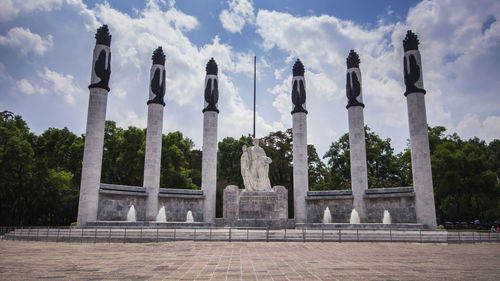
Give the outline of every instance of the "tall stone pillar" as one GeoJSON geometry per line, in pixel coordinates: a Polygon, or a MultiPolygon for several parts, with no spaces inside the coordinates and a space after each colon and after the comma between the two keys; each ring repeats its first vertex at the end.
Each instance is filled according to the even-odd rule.
{"type": "Polygon", "coordinates": [[[417,222],[422,224],[429,229],[436,229],[436,216],[435,211],[433,187],[428,134],[428,126],[426,117],[425,96],[425,91],[423,85],[423,74],[420,53],[418,49],[419,42],[416,35],[409,29],[403,42],[404,52],[404,79],[406,87],[405,95],[407,99],[411,152],[413,184],[416,195],[415,199],[415,203],[417,222]]]}
{"type": "Polygon", "coordinates": [[[364,108],[361,83],[361,75],[359,67],[360,60],[358,54],[352,49],[347,58],[346,94],[348,99],[348,103],[346,107],[348,111],[350,156],[351,178],[351,185],[353,197],[353,205],[359,215],[361,223],[366,219],[365,207],[363,197],[368,186],[365,137],[364,124],[364,108]]]}
{"type": "Polygon", "coordinates": [[[212,57],[206,65],[206,70],[204,101],[205,99],[203,113],[204,117],[203,122],[203,136],[202,159],[202,188],[205,197],[204,202],[204,222],[213,223],[216,216],[215,212],[216,204],[216,186],[217,164],[217,149],[218,145],[217,141],[218,115],[219,111],[217,107],[218,103],[218,70],[217,65],[212,57]]]}
{"type": "Polygon", "coordinates": [[[306,88],[304,76],[304,67],[301,61],[298,58],[293,67],[292,92],[292,97],[293,109],[291,113],[292,115],[293,129],[293,181],[294,203],[294,218],[296,223],[306,223],[307,218],[307,214],[305,198],[308,190],[308,165],[307,142],[307,120],[306,99],[306,88]]]}
{"type": "Polygon", "coordinates": [[[107,25],[104,25],[97,30],[96,37],[96,44],[94,49],[91,76],[91,83],[88,88],[90,92],[89,97],[89,103],[85,139],[84,154],[82,164],[82,170],[79,202],[77,222],[78,226],[85,226],[88,222],[97,221],[98,204],[103,150],[104,134],[107,100],[107,95],[109,91],[109,82],[111,70],[110,66],[111,56],[110,48],[111,38],[107,25]]]}
{"type": "Polygon", "coordinates": [[[158,199],[160,179],[161,152],[162,144],[162,134],[163,116],[165,88],[165,56],[163,52],[162,47],[158,47],[153,53],[152,59],[153,63],[150,72],[150,77],[149,100],[147,101],[148,109],[148,116],[146,138],[146,144],[144,172],[143,186],[147,189],[148,195],[146,213],[146,220],[151,221],[155,221],[158,210],[158,199]]]}

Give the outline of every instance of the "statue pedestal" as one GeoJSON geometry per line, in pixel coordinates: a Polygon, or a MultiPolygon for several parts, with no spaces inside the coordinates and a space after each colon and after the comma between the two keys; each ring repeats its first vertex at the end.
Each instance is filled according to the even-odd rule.
{"type": "Polygon", "coordinates": [[[286,228],[288,219],[288,192],[286,188],[282,186],[274,186],[270,192],[258,191],[248,191],[241,189],[234,185],[226,186],[224,191],[223,210],[223,215],[225,226],[251,227],[286,228]]]}

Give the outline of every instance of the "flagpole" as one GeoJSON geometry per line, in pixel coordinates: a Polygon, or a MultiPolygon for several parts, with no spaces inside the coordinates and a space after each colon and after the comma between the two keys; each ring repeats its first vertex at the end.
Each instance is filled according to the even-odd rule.
{"type": "Polygon", "coordinates": [[[256,137],[255,126],[256,102],[256,56],[254,56],[254,99],[253,122],[253,135],[254,139],[256,137]]]}

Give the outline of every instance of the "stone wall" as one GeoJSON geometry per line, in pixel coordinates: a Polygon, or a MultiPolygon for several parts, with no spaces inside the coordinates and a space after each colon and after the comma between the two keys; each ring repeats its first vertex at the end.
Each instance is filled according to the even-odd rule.
{"type": "Polygon", "coordinates": [[[366,206],[367,223],[380,223],[382,222],[384,210],[388,210],[391,216],[392,223],[417,223],[415,207],[415,194],[413,188],[393,188],[371,189],[366,190],[363,198],[366,206]]]}
{"type": "MultiPolygon", "coordinates": [[[[416,223],[415,200],[415,194],[413,188],[409,187],[403,187],[399,188],[367,189],[363,197],[366,213],[366,219],[361,223],[382,223],[384,210],[388,210],[391,216],[392,223],[416,223]]],[[[322,223],[324,210],[328,207],[330,210],[332,218],[332,223],[349,223],[350,217],[353,208],[353,198],[351,190],[333,190],[329,191],[314,191],[308,192],[306,197],[307,213],[307,223],[322,223]]]]}
{"type": "MultiPolygon", "coordinates": [[[[146,213],[148,193],[145,188],[140,187],[106,184],[101,184],[99,192],[98,217],[97,221],[126,221],[128,211],[133,204],[136,211],[136,221],[146,221],[146,213]]],[[[195,222],[203,222],[203,204],[204,198],[203,191],[199,190],[168,189],[160,188],[158,199],[158,208],[165,207],[167,222],[186,222],[187,211],[191,210],[195,222]]]]}
{"type": "Polygon", "coordinates": [[[97,221],[126,221],[128,211],[133,204],[136,211],[136,220],[141,221],[145,220],[146,210],[146,201],[148,195],[145,188],[139,187],[105,184],[100,184],[99,197],[97,221]]]}
{"type": "Polygon", "coordinates": [[[327,206],[330,210],[332,218],[332,222],[339,223],[349,223],[351,212],[353,208],[353,198],[351,190],[333,190],[329,191],[313,191],[307,192],[306,200],[307,214],[307,223],[322,223],[324,211],[327,206]]]}
{"type": "Polygon", "coordinates": [[[282,228],[288,227],[288,192],[286,188],[282,186],[274,186],[270,192],[252,192],[241,189],[234,185],[226,186],[224,191],[223,210],[224,226],[259,227],[282,228]]]}
{"type": "Polygon", "coordinates": [[[191,211],[195,222],[203,222],[203,210],[204,194],[202,190],[190,190],[180,189],[160,188],[159,197],[158,208],[165,207],[167,222],[186,222],[187,211],[191,211]]]}

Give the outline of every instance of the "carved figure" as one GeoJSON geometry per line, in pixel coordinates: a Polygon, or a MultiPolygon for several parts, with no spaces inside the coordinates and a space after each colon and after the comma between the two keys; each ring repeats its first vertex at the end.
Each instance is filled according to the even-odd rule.
{"type": "Polygon", "coordinates": [[[106,52],[105,50],[101,50],[97,59],[94,66],[94,71],[96,75],[100,80],[99,82],[89,85],[89,89],[94,88],[101,88],[105,89],[109,91],[109,82],[111,70],[110,68],[111,54],[112,53],[108,53],[107,62],[107,67],[106,64],[106,52]]]}
{"type": "Polygon", "coordinates": [[[404,59],[404,79],[406,87],[406,92],[409,93],[414,92],[420,90],[415,85],[415,84],[420,78],[420,68],[418,64],[414,55],[410,53],[409,57],[404,59]],[[409,60],[409,67],[408,69],[408,65],[407,60],[409,60]]]}
{"type": "Polygon", "coordinates": [[[152,92],[155,96],[155,97],[147,102],[147,104],[153,103],[157,103],[165,105],[165,104],[163,99],[165,94],[165,81],[166,77],[165,70],[160,70],[158,67],[155,71],[153,78],[150,83],[150,87],[152,92]],[[162,81],[160,84],[160,71],[162,74],[162,81]]]}
{"type": "Polygon", "coordinates": [[[292,91],[292,103],[294,104],[294,108],[292,112],[292,113],[299,112],[307,112],[303,107],[303,105],[306,101],[306,93],[303,80],[299,80],[297,84],[297,80],[295,80],[293,84],[292,91]],[[298,88],[297,86],[298,83],[298,88]]]}
{"type": "Polygon", "coordinates": [[[269,164],[273,161],[268,157],[266,155],[264,149],[259,146],[259,140],[254,138],[253,142],[254,146],[248,148],[245,146],[243,146],[243,153],[241,159],[241,171],[246,191],[271,191],[271,187],[268,175],[269,171],[269,164]]]}
{"type": "Polygon", "coordinates": [[[361,91],[361,86],[357,76],[356,72],[352,71],[347,73],[346,84],[346,95],[348,99],[348,102],[347,107],[360,105],[364,105],[358,101],[357,98],[360,95],[361,91]],[[352,81],[351,79],[352,76],[352,81]]]}
{"type": "Polygon", "coordinates": [[[214,111],[219,112],[219,111],[216,106],[218,99],[219,95],[218,90],[218,86],[217,79],[213,78],[211,78],[207,80],[207,84],[205,88],[205,100],[208,104],[204,110],[203,111],[203,112],[208,111],[214,111]],[[212,88],[212,84],[213,82],[213,86],[212,88]]]}

